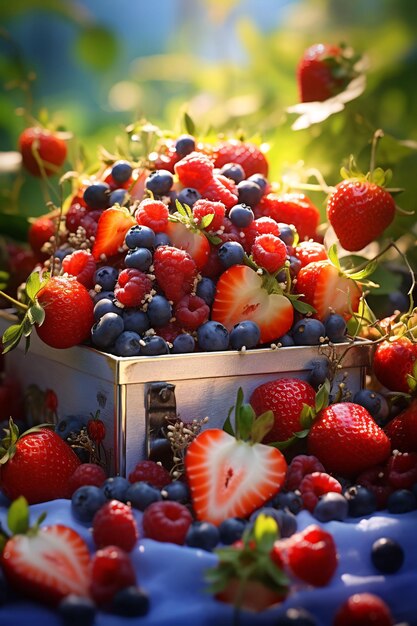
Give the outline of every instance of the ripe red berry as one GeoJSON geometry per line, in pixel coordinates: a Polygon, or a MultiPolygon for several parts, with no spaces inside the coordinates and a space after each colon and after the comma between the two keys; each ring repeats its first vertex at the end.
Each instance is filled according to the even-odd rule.
{"type": "Polygon", "coordinates": [[[175,164],[174,169],[184,187],[191,187],[200,190],[212,180],[214,167],[212,161],[204,153],[193,151],[175,164]]]}
{"type": "Polygon", "coordinates": [[[92,441],[98,445],[105,439],[106,433],[106,429],[104,424],[102,420],[96,416],[88,420],[87,425],[87,431],[88,435],[92,441]]]}
{"type": "Polygon", "coordinates": [[[229,163],[235,163],[241,165],[244,170],[246,178],[258,173],[266,177],[268,173],[268,163],[264,154],[257,145],[249,142],[244,142],[236,140],[229,140],[220,143],[215,149],[215,167],[220,168],[229,163]]]}
{"type": "Polygon", "coordinates": [[[177,502],[168,500],[153,503],[146,508],[143,517],[143,530],[146,537],[157,541],[174,543],[179,545],[183,545],[188,530],[192,522],[192,516],[187,507],[177,502]]]}
{"type": "Polygon", "coordinates": [[[106,474],[103,468],[94,463],[83,463],[79,465],[71,476],[68,481],[68,490],[72,495],[79,487],[89,485],[100,487],[106,479],[106,474]]]}
{"type": "Polygon", "coordinates": [[[324,468],[322,464],[315,456],[301,454],[294,457],[288,466],[285,487],[289,492],[299,488],[301,482],[305,475],[315,472],[325,472],[324,468]]]}
{"type": "Polygon", "coordinates": [[[314,509],[318,501],[320,496],[330,492],[341,493],[342,491],[342,486],[335,478],[324,472],[319,472],[317,471],[310,474],[305,475],[300,484],[299,488],[303,502],[304,508],[312,512],[314,509]]]}
{"type": "Polygon", "coordinates": [[[257,235],[266,234],[272,234],[278,237],[280,234],[279,226],[277,222],[272,218],[267,216],[256,218],[253,223],[256,228],[257,235]]]}
{"type": "Polygon", "coordinates": [[[134,547],[139,537],[138,527],[130,506],[117,500],[110,500],[101,507],[94,516],[93,521],[93,528],[92,532],[94,541],[97,548],[102,548],[110,545],[119,547],[129,553],[134,547]]]}
{"type": "Polygon", "coordinates": [[[301,267],[305,266],[312,262],[326,260],[328,257],[326,250],[323,244],[315,241],[302,241],[295,249],[295,255],[301,263],[301,267]]]}
{"type": "Polygon", "coordinates": [[[194,218],[200,226],[203,216],[212,215],[213,218],[209,225],[205,228],[210,231],[215,231],[219,229],[222,224],[226,209],[223,203],[211,201],[203,198],[196,201],[192,209],[192,213],[194,218]]]}
{"type": "Polygon", "coordinates": [[[157,488],[161,488],[171,482],[171,476],[166,468],[152,460],[142,460],[137,463],[135,467],[129,475],[128,478],[131,483],[140,482],[138,481],[146,482],[157,488]]]}
{"type": "Polygon", "coordinates": [[[287,561],[290,569],[293,574],[305,582],[314,586],[324,586],[328,584],[332,577],[337,567],[337,551],[333,536],[322,528],[316,525],[310,525],[302,531],[289,538],[287,550],[287,561]]]}
{"type": "Polygon", "coordinates": [[[19,135],[19,147],[22,157],[22,162],[26,170],[35,176],[39,177],[44,175],[49,176],[56,174],[65,161],[67,154],[67,147],[65,141],[55,133],[39,127],[31,127],[26,129],[19,135]]]}
{"type": "Polygon", "coordinates": [[[125,306],[128,307],[140,306],[144,301],[146,295],[150,293],[152,288],[152,283],[148,276],[139,270],[132,268],[125,269],[120,272],[114,291],[115,296],[118,301],[125,306]]]}
{"type": "Polygon", "coordinates": [[[284,264],[287,257],[287,248],[284,242],[280,238],[270,234],[263,234],[256,237],[252,246],[252,254],[254,262],[260,267],[264,269],[268,272],[273,273],[280,269],[284,264]]]}
{"type": "Polygon", "coordinates": [[[65,257],[62,262],[62,270],[69,275],[73,276],[88,289],[93,287],[93,280],[96,269],[96,263],[93,256],[89,251],[80,249],[73,252],[65,257]]]}
{"type": "Polygon", "coordinates": [[[371,593],[364,592],[352,595],[340,606],[336,614],[333,622],[334,626],[391,626],[394,622],[392,615],[388,606],[381,598],[371,593]]]}
{"type": "Polygon", "coordinates": [[[377,507],[379,509],[385,508],[387,503],[388,498],[394,490],[393,486],[388,483],[386,467],[381,465],[377,465],[362,472],[357,476],[356,481],[357,484],[367,488],[369,490],[375,495],[377,507]]]}
{"type": "Polygon", "coordinates": [[[51,256],[51,251],[45,250],[44,247],[56,234],[57,227],[55,221],[46,216],[42,216],[33,221],[30,225],[28,233],[28,240],[31,248],[37,260],[44,261],[51,256]]]}
{"type": "Polygon", "coordinates": [[[209,319],[210,312],[210,308],[203,299],[195,295],[184,295],[175,306],[174,311],[177,322],[182,327],[187,330],[196,330],[198,327],[209,319]]]}
{"type": "Polygon", "coordinates": [[[138,224],[149,227],[156,233],[161,232],[165,232],[168,224],[168,219],[169,211],[167,206],[163,202],[149,198],[145,198],[140,204],[135,214],[135,218],[138,224]]]}
{"type": "Polygon", "coordinates": [[[417,452],[394,453],[387,462],[387,476],[389,484],[395,489],[411,489],[414,484],[417,483],[417,452]]]}
{"type": "Polygon", "coordinates": [[[227,209],[231,208],[238,202],[238,194],[232,181],[221,175],[216,175],[204,186],[200,186],[199,189],[200,193],[207,199],[216,202],[222,202],[227,209]]]}
{"type": "Polygon", "coordinates": [[[91,596],[98,606],[109,605],[117,592],[122,589],[136,585],[136,576],[134,567],[130,558],[129,554],[117,546],[108,546],[99,550],[93,555],[91,565],[91,583],[90,588],[91,596]]]}
{"type": "Polygon", "coordinates": [[[154,272],[158,283],[164,292],[166,297],[173,302],[177,302],[185,295],[189,294],[193,289],[197,274],[197,267],[193,259],[187,251],[170,246],[159,246],[154,253],[154,272]]]}

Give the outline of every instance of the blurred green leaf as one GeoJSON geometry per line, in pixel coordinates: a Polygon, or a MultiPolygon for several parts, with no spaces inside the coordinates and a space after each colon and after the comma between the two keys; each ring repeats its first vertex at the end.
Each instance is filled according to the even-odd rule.
{"type": "Polygon", "coordinates": [[[80,61],[90,67],[95,71],[102,72],[109,69],[116,59],[118,54],[119,48],[118,42],[114,35],[106,28],[94,25],[79,32],[78,39],[76,43],[75,49],[80,61]]]}

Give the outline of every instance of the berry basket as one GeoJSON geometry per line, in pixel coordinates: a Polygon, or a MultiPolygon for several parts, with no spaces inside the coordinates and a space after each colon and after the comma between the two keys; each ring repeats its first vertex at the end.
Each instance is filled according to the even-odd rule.
{"type": "MultiPolygon", "coordinates": [[[[307,379],[314,358],[324,353],[341,362],[333,386],[343,381],[347,392],[353,394],[364,386],[366,370],[370,362],[371,344],[365,341],[330,345],[249,350],[245,352],[229,351],[146,357],[117,357],[86,346],[78,346],[63,350],[50,348],[33,335],[30,349],[25,355],[23,342],[6,356],[6,370],[19,380],[22,390],[34,385],[44,390],[52,389],[58,398],[57,411],[59,417],[76,413],[96,413],[97,409],[106,427],[104,446],[110,472],[127,475],[138,461],[152,454],[160,439],[160,432],[167,419],[178,416],[185,422],[209,416],[208,425],[222,427],[240,386],[247,398],[258,385],[267,381],[288,376],[307,379]]],[[[2,333],[10,322],[4,312],[0,319],[0,328],[2,333]]]]}

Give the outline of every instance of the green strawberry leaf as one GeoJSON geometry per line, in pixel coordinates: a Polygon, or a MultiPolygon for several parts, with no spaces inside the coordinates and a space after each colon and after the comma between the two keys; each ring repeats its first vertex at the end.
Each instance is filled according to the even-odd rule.
{"type": "Polygon", "coordinates": [[[7,524],[9,529],[13,535],[20,534],[26,534],[29,528],[29,508],[27,500],[22,495],[12,502],[9,508],[7,518],[7,524]]]}
{"type": "Polygon", "coordinates": [[[190,115],[186,112],[184,112],[183,118],[183,122],[186,132],[190,135],[194,135],[196,131],[196,127],[194,122],[190,115]]]}
{"type": "Polygon", "coordinates": [[[337,253],[337,244],[333,244],[329,249],[328,251],[328,255],[329,259],[334,266],[340,271],[341,267],[339,259],[337,253]]]}
{"type": "Polygon", "coordinates": [[[330,381],[327,378],[324,383],[320,386],[316,394],[315,399],[315,411],[316,415],[324,408],[328,406],[331,387],[330,381]]]}
{"type": "Polygon", "coordinates": [[[221,238],[216,235],[214,235],[204,232],[206,233],[204,233],[206,237],[212,244],[216,246],[222,243],[222,242],[221,238]]]}
{"type": "Polygon", "coordinates": [[[309,405],[303,402],[303,406],[300,415],[300,423],[303,428],[304,429],[308,429],[310,428],[315,416],[315,410],[309,405]]]}
{"type": "Polygon", "coordinates": [[[227,417],[223,425],[223,430],[227,433],[235,437],[235,433],[232,426],[231,419],[231,415],[233,411],[234,407],[233,405],[229,410],[228,413],[227,417]]]}
{"type": "Polygon", "coordinates": [[[417,379],[413,376],[409,374],[407,374],[406,378],[408,386],[411,393],[415,392],[415,391],[417,388],[417,379]]]}
{"type": "Polygon", "coordinates": [[[41,287],[41,280],[40,273],[34,270],[29,276],[26,282],[26,286],[25,290],[29,300],[34,300],[41,287]]]}
{"type": "Polygon", "coordinates": [[[294,434],[293,436],[283,441],[279,441],[268,443],[269,446],[276,448],[281,451],[288,449],[291,445],[293,445],[296,440],[296,438],[294,434]]]}
{"type": "Polygon", "coordinates": [[[3,350],[3,354],[5,354],[14,348],[18,345],[23,334],[23,329],[21,324],[13,324],[6,329],[3,334],[2,338],[3,350]]]}
{"type": "Polygon", "coordinates": [[[306,438],[310,430],[309,428],[308,428],[301,431],[298,431],[294,433],[294,437],[295,437],[298,439],[302,439],[306,438]]]}
{"type": "Polygon", "coordinates": [[[250,434],[250,438],[253,443],[257,443],[262,442],[267,433],[272,429],[275,420],[273,412],[270,409],[256,418],[253,422],[250,434]]]}
{"type": "Polygon", "coordinates": [[[301,301],[300,299],[300,295],[289,294],[285,294],[288,299],[290,300],[292,305],[295,310],[303,315],[312,314],[316,312],[316,309],[309,304],[301,301]]]}
{"type": "MultiPolygon", "coordinates": [[[[374,259],[368,262],[364,268],[357,271],[348,271],[347,274],[348,277],[356,281],[359,281],[369,276],[374,273],[378,265],[378,260],[374,259]]],[[[372,286],[377,287],[379,286],[373,283],[372,282],[372,286]]]]}
{"type": "Polygon", "coordinates": [[[210,213],[203,216],[200,222],[199,227],[203,229],[207,228],[212,222],[214,218],[214,214],[212,213],[210,213]]]}
{"type": "Polygon", "coordinates": [[[239,411],[237,418],[238,424],[236,431],[239,435],[238,438],[246,441],[250,439],[253,425],[256,416],[254,410],[250,404],[242,404],[239,411]]]}
{"type": "Polygon", "coordinates": [[[45,312],[42,306],[36,300],[33,305],[28,308],[27,315],[29,320],[32,325],[35,324],[42,325],[45,318],[45,312]]]}

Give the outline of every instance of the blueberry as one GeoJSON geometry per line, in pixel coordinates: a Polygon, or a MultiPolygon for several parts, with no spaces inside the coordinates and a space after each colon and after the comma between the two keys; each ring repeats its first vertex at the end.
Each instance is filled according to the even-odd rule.
{"type": "Polygon", "coordinates": [[[238,198],[239,203],[243,203],[252,207],[256,206],[260,201],[263,195],[263,192],[260,186],[256,183],[248,180],[244,180],[237,184],[238,198]]]}
{"type": "Polygon", "coordinates": [[[93,601],[87,597],[70,594],[63,599],[58,606],[58,612],[61,618],[63,626],[74,626],[75,623],[78,626],[93,626],[96,615],[96,607],[93,601]]]}
{"type": "Polygon", "coordinates": [[[391,493],[388,498],[387,504],[387,508],[390,513],[396,514],[400,514],[412,511],[417,508],[417,502],[416,497],[412,491],[407,489],[400,489],[391,493]]]}
{"type": "Polygon", "coordinates": [[[297,276],[301,268],[301,261],[297,257],[293,255],[289,255],[288,257],[289,265],[289,269],[291,277],[293,278],[297,276]]]}
{"type": "Polygon", "coordinates": [[[113,353],[118,356],[124,357],[128,357],[139,356],[141,353],[141,336],[137,333],[133,331],[123,331],[117,338],[114,344],[113,349],[113,353]]]}
{"type": "Polygon", "coordinates": [[[333,520],[341,521],[345,520],[348,515],[348,511],[349,505],[347,500],[341,493],[329,492],[321,496],[314,509],[313,516],[321,522],[327,522],[333,520]]]}
{"type": "Polygon", "coordinates": [[[242,264],[245,256],[244,250],[242,246],[239,242],[233,241],[227,241],[221,245],[218,249],[218,256],[223,267],[228,268],[234,265],[238,264],[242,264]]]}
{"type": "Polygon", "coordinates": [[[333,313],[327,317],[324,321],[326,335],[330,342],[334,343],[338,343],[342,342],[346,340],[347,327],[345,319],[339,314],[333,313]]]}
{"type": "Polygon", "coordinates": [[[155,248],[156,248],[163,245],[170,245],[171,241],[169,237],[166,233],[162,232],[160,232],[155,234],[155,248]]]}
{"type": "Polygon", "coordinates": [[[122,310],[122,316],[125,330],[133,331],[141,335],[145,333],[150,327],[150,322],[148,317],[146,313],[133,308],[126,308],[122,310]]]}
{"type": "Polygon", "coordinates": [[[110,348],[118,337],[124,330],[124,323],[122,317],[115,313],[110,312],[104,314],[93,326],[91,330],[91,338],[94,345],[99,348],[103,349],[110,348]]]}
{"type": "Polygon", "coordinates": [[[91,485],[86,485],[78,488],[73,494],[71,500],[71,507],[72,513],[77,520],[86,523],[90,523],[92,520],[95,514],[106,502],[106,498],[101,488],[91,485]]]}
{"type": "Polygon", "coordinates": [[[115,189],[110,193],[109,198],[109,206],[112,206],[117,204],[121,206],[122,206],[126,205],[130,197],[129,192],[125,189],[115,189]]]}
{"type": "Polygon", "coordinates": [[[207,277],[202,277],[198,283],[196,289],[196,295],[203,299],[210,308],[215,298],[216,288],[216,284],[211,278],[207,277]]]}
{"type": "Polygon", "coordinates": [[[72,432],[75,433],[79,433],[84,426],[86,425],[88,418],[80,415],[69,415],[65,416],[58,421],[55,427],[55,432],[62,438],[60,439],[66,440],[72,432]]]}
{"type": "Polygon", "coordinates": [[[190,501],[190,491],[188,485],[184,482],[179,480],[175,480],[165,486],[162,491],[162,494],[165,499],[178,502],[185,504],[190,501]]]}
{"type": "Polygon", "coordinates": [[[93,299],[94,305],[98,302],[103,299],[114,300],[115,296],[114,291],[110,290],[103,290],[94,294],[93,299]]]}
{"type": "Polygon", "coordinates": [[[396,541],[390,538],[385,537],[381,537],[373,543],[371,551],[371,559],[374,566],[377,570],[385,574],[395,574],[402,566],[405,558],[404,551],[400,544],[396,541]]]}
{"type": "Polygon", "coordinates": [[[146,336],[142,339],[141,344],[142,356],[153,356],[167,354],[169,353],[169,347],[166,341],[162,337],[157,335],[151,336],[146,336]]]}
{"type": "MultiPolygon", "coordinates": [[[[227,163],[222,166],[219,173],[224,176],[232,180],[237,184],[241,182],[245,179],[245,173],[243,168],[240,164],[234,163],[227,163]]],[[[255,180],[251,182],[256,182],[255,180]]]]}
{"type": "Polygon", "coordinates": [[[283,335],[277,339],[276,343],[282,347],[290,347],[295,345],[294,340],[291,335],[287,334],[283,335]]]}
{"type": "Polygon", "coordinates": [[[128,247],[132,249],[139,248],[145,248],[152,249],[155,245],[155,232],[150,228],[146,226],[142,225],[135,225],[130,228],[127,233],[125,237],[125,242],[128,247]]]}
{"type": "Polygon", "coordinates": [[[268,183],[267,179],[259,173],[256,173],[247,178],[248,181],[256,183],[261,189],[263,193],[264,193],[267,187],[268,183]]]}
{"type": "Polygon", "coordinates": [[[234,326],[230,333],[230,347],[235,350],[240,350],[244,347],[248,349],[254,348],[259,344],[260,338],[260,329],[257,323],[250,320],[244,320],[234,326]]]}
{"type": "Polygon", "coordinates": [[[173,341],[172,353],[177,354],[192,353],[195,349],[195,343],[196,343],[194,338],[191,334],[187,333],[182,333],[176,337],[173,341]]]}
{"type": "Polygon", "coordinates": [[[177,198],[179,202],[183,205],[187,205],[191,208],[197,200],[201,199],[201,195],[195,188],[186,187],[181,190],[178,194],[177,198]]]}
{"type": "Polygon", "coordinates": [[[379,425],[384,425],[389,415],[389,406],[385,397],[381,394],[375,391],[368,389],[363,389],[356,392],[353,397],[353,402],[362,406],[367,410],[379,425]]]}
{"type": "Polygon", "coordinates": [[[202,549],[206,551],[211,551],[218,545],[220,538],[220,534],[217,526],[209,522],[200,522],[198,521],[191,524],[187,532],[185,539],[185,544],[188,546],[202,549]]]}
{"type": "Polygon", "coordinates": [[[120,315],[122,314],[122,309],[114,304],[114,301],[106,298],[103,298],[97,302],[94,307],[94,318],[96,322],[107,313],[111,312],[120,315]]]}
{"type": "Polygon", "coordinates": [[[147,313],[149,319],[152,326],[165,326],[169,322],[173,315],[172,310],[172,305],[165,296],[160,295],[156,294],[148,304],[147,313]]]}
{"type": "Polygon", "coordinates": [[[113,179],[116,183],[121,184],[127,182],[130,178],[132,174],[133,169],[129,162],[123,160],[119,160],[113,164],[111,171],[111,175],[113,179]]]}
{"type": "Polygon", "coordinates": [[[237,204],[231,208],[228,217],[237,228],[245,228],[249,226],[253,222],[254,218],[254,214],[252,208],[246,204],[237,204]]]}
{"type": "Polygon", "coordinates": [[[296,514],[300,512],[303,508],[303,502],[301,497],[299,494],[292,491],[287,492],[279,492],[273,499],[271,503],[275,508],[280,509],[288,509],[291,513],[296,514]]]}
{"type": "Polygon", "coordinates": [[[126,501],[131,503],[132,507],[141,511],[144,511],[148,506],[154,502],[161,501],[162,499],[160,490],[151,485],[146,482],[138,481],[129,486],[126,493],[126,501]]]}
{"type": "Polygon", "coordinates": [[[307,377],[307,381],[310,385],[316,389],[325,382],[329,375],[330,365],[330,360],[325,356],[320,356],[311,361],[311,368],[307,377]]]}
{"type": "Polygon", "coordinates": [[[279,236],[282,241],[288,246],[292,246],[294,243],[296,232],[293,226],[283,223],[279,222],[278,225],[280,233],[279,236]]]}
{"type": "Polygon", "coordinates": [[[235,517],[225,519],[219,526],[220,542],[225,545],[231,545],[236,541],[240,540],[247,525],[247,521],[244,519],[235,517]]]}
{"type": "Polygon", "coordinates": [[[92,209],[106,209],[109,205],[110,186],[104,182],[95,182],[90,185],[86,187],[83,196],[85,203],[92,209]]]}
{"type": "Polygon", "coordinates": [[[175,143],[175,150],[181,160],[183,158],[195,150],[196,146],[195,138],[188,134],[181,134],[177,139],[175,143]]]}
{"type": "Polygon", "coordinates": [[[319,626],[313,615],[303,608],[294,607],[286,610],[284,614],[278,617],[275,622],[275,626],[319,626]]]}
{"type": "Polygon", "coordinates": [[[125,257],[125,266],[129,268],[134,268],[146,273],[149,269],[152,264],[153,260],[152,252],[147,248],[141,247],[137,247],[139,248],[129,249],[125,257]]]}
{"type": "Polygon", "coordinates": [[[229,333],[225,327],[220,322],[212,321],[207,321],[201,325],[197,330],[197,339],[200,348],[205,351],[220,351],[227,350],[229,346],[229,333]]]}
{"type": "Polygon", "coordinates": [[[93,280],[94,284],[100,286],[102,290],[100,293],[107,291],[112,292],[116,284],[118,277],[119,272],[115,267],[109,266],[103,266],[95,271],[93,280]]]}
{"type": "Polygon", "coordinates": [[[150,606],[150,601],[148,593],[139,587],[132,586],[120,590],[115,594],[112,601],[111,610],[112,613],[123,617],[139,617],[144,616],[149,612],[150,606]]]}
{"type": "Polygon", "coordinates": [[[295,345],[299,346],[314,345],[318,345],[322,343],[321,339],[323,339],[325,335],[325,329],[323,323],[319,320],[312,318],[305,318],[300,320],[293,326],[292,333],[295,345]]]}
{"type": "Polygon", "coordinates": [[[354,485],[349,487],[344,491],[344,495],[348,503],[348,514],[352,517],[364,517],[375,512],[377,508],[377,502],[374,492],[361,485],[354,485]]]}
{"type": "Polygon", "coordinates": [[[74,252],[74,248],[68,247],[67,248],[63,248],[57,249],[54,253],[54,257],[60,260],[61,261],[67,256],[71,254],[74,252]]]}
{"type": "Polygon", "coordinates": [[[173,177],[172,173],[167,170],[162,169],[156,170],[150,173],[145,182],[145,186],[147,190],[151,191],[154,195],[158,196],[162,196],[167,195],[170,191],[173,184],[173,177]]]}
{"type": "Polygon", "coordinates": [[[127,479],[121,476],[114,476],[106,479],[101,488],[104,495],[107,500],[118,500],[122,502],[126,502],[127,491],[131,484],[127,479]]]}

